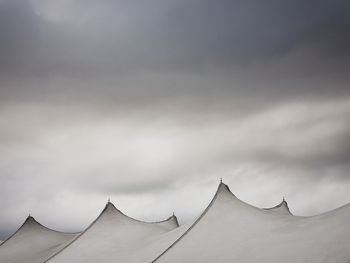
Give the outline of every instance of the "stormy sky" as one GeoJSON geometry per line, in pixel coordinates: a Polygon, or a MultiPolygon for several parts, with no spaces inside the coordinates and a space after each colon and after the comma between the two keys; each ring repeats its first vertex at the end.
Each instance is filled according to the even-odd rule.
{"type": "Polygon", "coordinates": [[[275,206],[285,196],[293,213],[300,215],[313,215],[350,203],[350,2],[338,0],[265,0],[151,0],[147,1],[109,0],[0,0],[0,239],[4,239],[21,224],[29,213],[47,226],[61,230],[72,231],[83,229],[100,213],[109,197],[122,211],[133,217],[148,221],[165,219],[175,211],[182,223],[192,219],[208,204],[221,177],[240,199],[260,207],[275,206]]]}

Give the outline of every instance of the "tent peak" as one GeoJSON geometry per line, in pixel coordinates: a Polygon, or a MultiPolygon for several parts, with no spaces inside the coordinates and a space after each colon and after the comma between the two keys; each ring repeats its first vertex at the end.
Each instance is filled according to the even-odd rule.
{"type": "Polygon", "coordinates": [[[278,211],[276,210],[285,211],[287,215],[288,214],[292,215],[292,213],[291,213],[287,202],[285,198],[286,197],[283,197],[282,202],[281,202],[277,205],[273,207],[269,208],[264,208],[264,210],[265,210],[278,211]]]}
{"type": "Polygon", "coordinates": [[[228,186],[229,185],[227,185],[221,181],[220,182],[220,183],[218,187],[218,192],[225,191],[227,191],[231,193],[232,194],[233,194],[228,186]]]}
{"type": "Polygon", "coordinates": [[[26,219],[25,222],[25,223],[30,222],[37,222],[34,217],[30,214],[29,214],[26,219]]]}

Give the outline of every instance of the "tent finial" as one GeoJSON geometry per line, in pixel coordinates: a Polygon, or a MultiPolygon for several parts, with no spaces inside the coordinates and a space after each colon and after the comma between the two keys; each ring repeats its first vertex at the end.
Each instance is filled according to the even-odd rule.
{"type": "Polygon", "coordinates": [[[220,183],[222,183],[222,178],[220,178],[220,183]]]}
{"type": "Polygon", "coordinates": [[[110,203],[110,196],[108,199],[108,203],[110,203]]]}

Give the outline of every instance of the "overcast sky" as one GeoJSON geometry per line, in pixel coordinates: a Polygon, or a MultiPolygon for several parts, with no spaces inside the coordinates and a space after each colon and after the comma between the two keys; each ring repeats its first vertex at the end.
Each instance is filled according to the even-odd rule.
{"type": "Polygon", "coordinates": [[[49,227],[69,231],[83,229],[101,212],[109,196],[117,207],[129,215],[142,220],[162,220],[175,212],[182,223],[192,219],[209,203],[221,176],[240,199],[260,207],[275,206],[285,196],[293,213],[299,215],[312,215],[330,210],[350,202],[350,5],[348,0],[292,0],[288,1],[274,0],[151,0],[147,1],[113,0],[0,0],[0,239],[4,239],[21,224],[29,213],[49,227]]]}

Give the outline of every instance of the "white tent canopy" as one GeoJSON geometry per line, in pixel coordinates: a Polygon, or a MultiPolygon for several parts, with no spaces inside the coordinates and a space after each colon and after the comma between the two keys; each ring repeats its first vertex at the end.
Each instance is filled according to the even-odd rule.
{"type": "Polygon", "coordinates": [[[350,216],[350,205],[332,211],[318,216],[308,217],[297,217],[274,212],[270,210],[259,209],[241,201],[232,194],[227,185],[221,183],[211,203],[195,223],[176,241],[174,245],[162,253],[154,262],[164,262],[168,263],[177,262],[235,262],[246,263],[255,262],[278,263],[297,263],[322,262],[343,263],[350,261],[350,227],[348,223],[350,216]]]}
{"type": "Polygon", "coordinates": [[[96,220],[80,235],[63,250],[49,260],[50,263],[69,262],[107,262],[149,262],[167,248],[176,238],[182,234],[181,230],[179,231],[177,219],[174,215],[164,221],[153,223],[149,223],[136,220],[125,215],[116,208],[112,203],[108,202],[105,208],[96,220]],[[170,232],[170,238],[165,234],[170,232]]]}
{"type": "Polygon", "coordinates": [[[232,194],[227,185],[220,183],[216,193],[205,211],[192,223],[179,226],[177,219],[174,215],[163,221],[151,223],[140,221],[127,216],[115,207],[112,203],[108,202],[102,212],[90,226],[80,234],[63,233],[46,228],[29,216],[25,222],[13,235],[0,245],[0,262],[19,263],[35,263],[39,262],[58,263],[74,262],[79,263],[91,263],[99,262],[103,263],[120,262],[126,263],[151,262],[164,263],[187,262],[200,262],[205,263],[224,262],[307,263],[346,263],[350,261],[350,227],[348,223],[350,216],[350,204],[320,215],[309,217],[292,216],[286,200],[271,208],[257,208],[242,201],[232,194]]]}
{"type": "Polygon", "coordinates": [[[47,258],[58,251],[60,251],[64,245],[74,238],[78,234],[74,233],[65,233],[56,231],[48,228],[40,224],[32,217],[28,216],[22,226],[10,237],[0,245],[0,262],[23,263],[33,263],[42,262],[47,258]]]}

